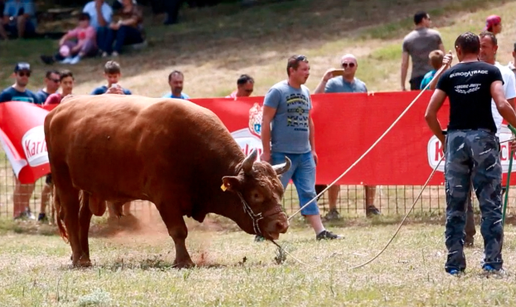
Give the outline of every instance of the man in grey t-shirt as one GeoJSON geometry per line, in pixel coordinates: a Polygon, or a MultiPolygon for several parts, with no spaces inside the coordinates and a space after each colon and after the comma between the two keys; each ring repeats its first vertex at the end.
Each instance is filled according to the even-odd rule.
{"type": "MultiPolygon", "coordinates": [[[[314,93],[367,93],[367,89],[366,84],[359,79],[355,77],[358,66],[357,58],[351,54],[347,54],[341,57],[342,77],[338,72],[339,70],[333,69],[329,69],[325,74],[316,89],[314,93]]],[[[329,205],[329,211],[325,218],[328,220],[335,219],[339,219],[340,217],[336,207],[338,196],[340,189],[340,185],[334,185],[328,189],[329,205]]],[[[366,201],[364,205],[366,216],[379,215],[380,211],[375,207],[374,202],[376,190],[376,186],[365,186],[366,201]]]]}
{"type": "MultiPolygon", "coordinates": [[[[288,79],[275,84],[268,92],[264,99],[261,139],[262,139],[263,152],[261,159],[272,164],[285,161],[287,155],[293,164],[290,169],[280,177],[280,179],[285,189],[292,178],[297,191],[301,208],[316,196],[315,189],[315,181],[317,157],[315,150],[314,133],[314,125],[310,115],[312,105],[308,88],[303,85],[308,78],[310,69],[307,57],[300,55],[289,57],[287,64],[288,79]]],[[[315,231],[317,240],[336,239],[342,238],[332,233],[324,228],[316,201],[312,203],[302,210],[301,214],[305,216],[315,231]]]]}
{"type": "Polygon", "coordinates": [[[407,90],[405,86],[409,62],[409,55],[412,60],[412,73],[409,81],[411,90],[419,90],[421,81],[423,80],[425,74],[432,69],[432,68],[428,62],[428,56],[431,51],[438,49],[445,52],[441,37],[438,31],[430,29],[431,23],[430,16],[425,12],[419,12],[414,15],[414,22],[417,28],[403,38],[403,46],[401,70],[401,90],[403,91],[407,90]]]}

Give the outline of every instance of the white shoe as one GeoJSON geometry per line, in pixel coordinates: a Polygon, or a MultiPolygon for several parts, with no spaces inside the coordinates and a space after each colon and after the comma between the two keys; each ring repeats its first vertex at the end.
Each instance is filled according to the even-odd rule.
{"type": "Polygon", "coordinates": [[[108,56],[107,52],[103,52],[102,54],[102,58],[103,56],[104,58],[108,56]]]}
{"type": "Polygon", "coordinates": [[[68,57],[66,58],[62,61],[60,62],[63,64],[71,64],[69,63],[73,60],[72,59],[71,57],[68,57]]]}
{"type": "Polygon", "coordinates": [[[118,57],[119,56],[118,52],[114,51],[115,52],[112,52],[111,56],[114,57],[118,57]]]}
{"type": "Polygon", "coordinates": [[[76,56],[72,59],[71,60],[69,63],[69,64],[73,65],[78,63],[80,60],[80,56],[76,55],[78,56],[76,56]]]}

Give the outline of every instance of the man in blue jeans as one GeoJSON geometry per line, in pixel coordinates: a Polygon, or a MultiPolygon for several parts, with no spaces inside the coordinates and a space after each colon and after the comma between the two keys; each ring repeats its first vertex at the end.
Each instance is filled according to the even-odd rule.
{"type": "Polygon", "coordinates": [[[37,21],[35,15],[35,7],[32,0],[7,0],[3,11],[2,24],[2,31],[0,32],[4,39],[6,39],[5,32],[9,32],[13,37],[24,38],[34,36],[36,32],[37,21]]]}
{"type": "Polygon", "coordinates": [[[506,99],[503,90],[503,80],[500,70],[493,65],[479,61],[480,41],[478,36],[469,32],[460,35],[455,42],[456,53],[460,62],[442,74],[426,110],[425,118],[434,135],[444,144],[446,157],[445,161],[446,209],[445,242],[448,252],[445,271],[455,276],[466,270],[466,259],[463,251],[466,219],[466,203],[472,185],[478,199],[482,216],[481,231],[484,241],[484,259],[482,267],[485,272],[503,273],[503,264],[502,253],[503,237],[501,187],[502,170],[499,153],[500,147],[496,136],[497,128],[492,115],[491,98],[495,102],[498,113],[512,125],[516,126],[516,113],[506,99]],[[446,140],[437,115],[447,96],[449,98],[450,112],[446,140]]]}
{"type": "MultiPolygon", "coordinates": [[[[290,169],[280,177],[285,189],[292,178],[298,193],[299,201],[301,207],[316,197],[315,186],[317,155],[315,150],[314,133],[314,125],[310,115],[312,107],[309,89],[304,85],[309,77],[310,66],[307,57],[300,55],[289,57],[287,64],[288,79],[275,84],[268,92],[264,99],[261,139],[262,139],[263,152],[261,159],[272,164],[283,163],[287,155],[293,164],[290,169]]],[[[332,233],[324,228],[317,203],[314,201],[300,212],[308,220],[315,232],[317,240],[330,239],[338,239],[342,237],[332,233]]]]}

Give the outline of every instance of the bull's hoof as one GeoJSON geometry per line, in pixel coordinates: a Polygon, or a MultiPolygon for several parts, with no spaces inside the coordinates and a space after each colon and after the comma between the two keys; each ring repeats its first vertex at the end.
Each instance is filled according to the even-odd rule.
{"type": "Polygon", "coordinates": [[[90,260],[91,259],[82,259],[82,258],[77,261],[74,261],[73,263],[73,267],[78,268],[85,268],[93,266],[90,260]]]}
{"type": "Polygon", "coordinates": [[[180,269],[185,268],[185,269],[190,268],[196,267],[195,266],[195,265],[189,258],[188,260],[182,261],[174,261],[174,268],[180,269]]]}

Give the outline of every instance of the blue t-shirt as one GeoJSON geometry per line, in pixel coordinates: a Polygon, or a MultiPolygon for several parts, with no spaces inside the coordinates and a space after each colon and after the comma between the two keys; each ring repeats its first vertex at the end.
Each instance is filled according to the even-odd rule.
{"type": "Polygon", "coordinates": [[[31,91],[27,89],[23,92],[20,92],[15,89],[16,88],[11,87],[4,89],[0,94],[0,102],[17,101],[21,101],[28,102],[36,104],[41,104],[41,103],[36,95],[31,91]]]}
{"type": "MultiPolygon", "coordinates": [[[[94,89],[91,93],[91,95],[98,95],[105,94],[109,88],[105,85],[98,87],[94,89]]],[[[132,93],[127,89],[122,88],[124,94],[127,95],[131,95],[132,93]]]]}
{"type": "Polygon", "coordinates": [[[23,0],[19,1],[11,0],[7,0],[5,4],[3,15],[9,17],[13,17],[18,16],[23,14],[27,14],[31,16],[30,20],[35,27],[37,24],[37,20],[35,16],[35,6],[33,0],[23,0]]]}
{"type": "Polygon", "coordinates": [[[349,82],[345,80],[342,76],[338,76],[330,79],[327,83],[325,87],[325,93],[353,93],[357,92],[362,93],[366,93],[367,89],[366,84],[359,79],[355,77],[353,82],[349,82]]]}
{"type": "Polygon", "coordinates": [[[44,91],[42,90],[44,89],[40,89],[36,94],[37,97],[40,104],[44,104],[44,103],[50,94],[44,91]]]}
{"type": "MultiPolygon", "coordinates": [[[[95,5],[95,1],[90,1],[84,6],[83,11],[84,13],[88,13],[90,16],[90,25],[97,30],[101,27],[99,23],[98,18],[97,11],[95,5]]],[[[113,15],[113,11],[110,5],[105,2],[102,4],[101,11],[102,15],[104,18],[107,24],[108,27],[112,20],[113,15]]]]}
{"type": "Polygon", "coordinates": [[[171,93],[168,93],[161,97],[163,98],[167,98],[182,99],[190,99],[190,98],[187,94],[183,93],[182,92],[180,96],[175,96],[171,93]]]}
{"type": "Polygon", "coordinates": [[[302,85],[300,89],[292,88],[286,80],[276,84],[269,90],[264,99],[264,106],[275,108],[276,112],[271,124],[271,152],[298,154],[306,153],[311,151],[311,146],[309,140],[309,113],[312,107],[310,92],[307,87],[302,85]]]}
{"type": "MultiPolygon", "coordinates": [[[[420,88],[422,90],[431,82],[437,71],[438,70],[432,70],[425,74],[423,80],[421,81],[420,88]]],[[[430,90],[430,88],[426,89],[429,90],[430,90]]]]}

